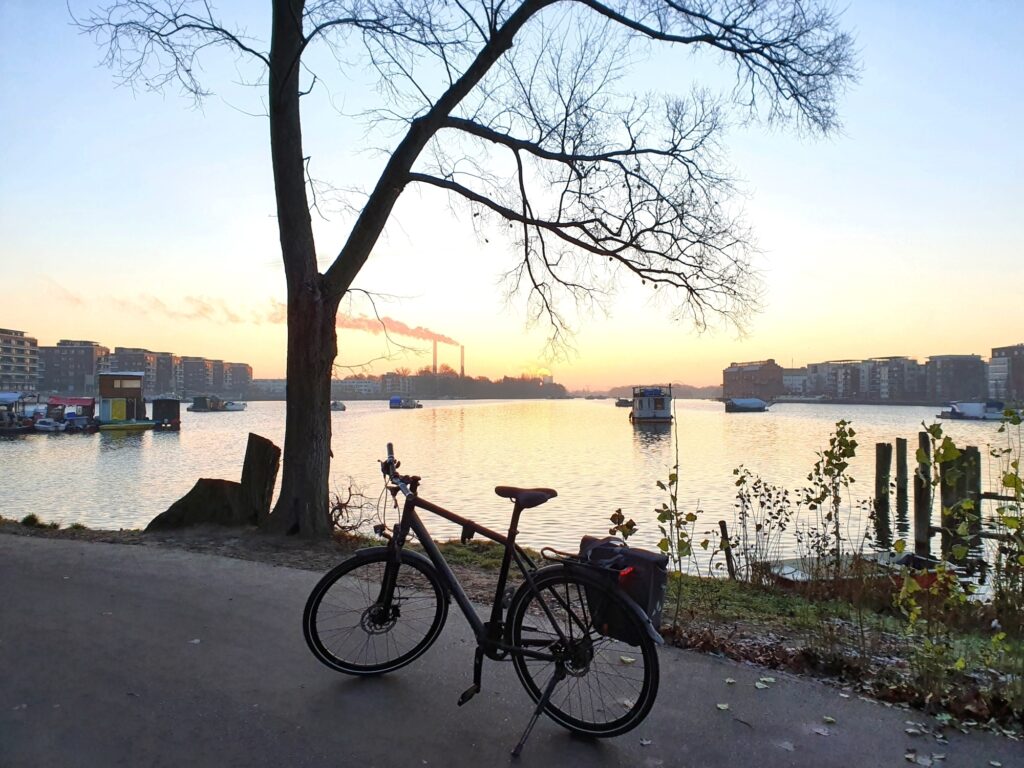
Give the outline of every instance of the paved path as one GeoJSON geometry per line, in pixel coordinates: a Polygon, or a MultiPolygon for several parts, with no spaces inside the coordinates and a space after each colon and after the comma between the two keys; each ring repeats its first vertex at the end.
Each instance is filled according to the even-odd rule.
{"type": "Polygon", "coordinates": [[[306,649],[299,624],[305,599],[318,574],[165,548],[100,544],[0,535],[0,766],[7,768],[58,766],[382,766],[594,766],[654,767],[907,766],[907,749],[946,754],[945,766],[1024,766],[1024,745],[988,734],[954,735],[948,745],[905,733],[906,720],[923,720],[922,716],[839,695],[835,688],[778,673],[769,690],[754,689],[762,670],[698,654],[663,648],[661,689],[652,714],[636,730],[612,740],[580,740],[542,717],[518,762],[508,756],[533,706],[508,664],[486,663],[483,692],[462,708],[455,706],[459,693],[471,682],[472,644],[465,622],[455,610],[436,646],[412,666],[379,679],[353,679],[322,667],[306,649]]]}

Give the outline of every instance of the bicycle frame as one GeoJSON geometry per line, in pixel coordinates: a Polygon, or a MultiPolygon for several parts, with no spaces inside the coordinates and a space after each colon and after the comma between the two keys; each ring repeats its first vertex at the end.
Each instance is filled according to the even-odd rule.
{"type": "Polygon", "coordinates": [[[555,661],[554,655],[510,644],[502,640],[504,607],[503,599],[513,559],[527,583],[537,596],[539,604],[548,616],[563,642],[566,638],[542,596],[536,592],[531,572],[537,567],[522,548],[515,544],[519,518],[523,510],[518,504],[514,506],[508,534],[504,535],[421,498],[414,492],[399,485],[394,492],[401,490],[406,494],[400,521],[395,527],[388,546],[394,555],[385,571],[379,601],[385,611],[389,610],[399,562],[398,552],[404,545],[410,531],[414,533],[474,632],[479,649],[492,659],[501,660],[512,649],[525,656],[546,661],[555,661]],[[464,537],[467,530],[503,545],[505,550],[489,621],[482,620],[418,514],[416,509],[423,509],[462,526],[464,537]]]}

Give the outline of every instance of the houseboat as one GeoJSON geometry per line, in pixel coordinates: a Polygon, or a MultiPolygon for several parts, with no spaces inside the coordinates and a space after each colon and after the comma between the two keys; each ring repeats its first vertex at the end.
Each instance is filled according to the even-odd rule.
{"type": "Polygon", "coordinates": [[[99,401],[97,418],[100,432],[112,432],[139,431],[153,429],[157,423],[147,418],[143,389],[144,372],[104,372],[98,374],[99,401]]]}
{"type": "Polygon", "coordinates": [[[672,423],[672,392],[671,385],[665,386],[633,386],[632,407],[628,419],[633,423],[672,423]]]}
{"type": "Polygon", "coordinates": [[[212,395],[205,396],[195,396],[191,405],[186,408],[190,412],[230,412],[243,411],[247,408],[247,403],[239,401],[226,401],[219,397],[212,395]]]}
{"type": "Polygon", "coordinates": [[[391,397],[389,401],[389,408],[394,409],[410,409],[423,408],[422,404],[412,398],[402,397],[397,395],[391,397]]]}
{"type": "Polygon", "coordinates": [[[764,412],[770,407],[769,403],[759,398],[730,398],[725,401],[725,411],[728,413],[741,413],[764,412]]]}

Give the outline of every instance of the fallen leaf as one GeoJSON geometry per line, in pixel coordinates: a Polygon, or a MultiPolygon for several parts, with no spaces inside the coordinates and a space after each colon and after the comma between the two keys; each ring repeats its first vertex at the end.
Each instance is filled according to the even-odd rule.
{"type": "Polygon", "coordinates": [[[769,677],[765,676],[767,677],[761,677],[759,681],[770,684],[776,682],[776,679],[773,677],[769,677]]]}
{"type": "Polygon", "coordinates": [[[622,664],[629,665],[636,663],[636,659],[628,656],[623,655],[619,657],[622,664]]]}
{"type": "Polygon", "coordinates": [[[729,710],[731,706],[727,703],[720,703],[716,705],[718,710],[725,711],[729,710]]]}
{"type": "Polygon", "coordinates": [[[731,678],[725,678],[725,683],[729,685],[732,685],[736,683],[736,680],[731,678]]]}
{"type": "Polygon", "coordinates": [[[189,641],[188,640],[189,644],[200,644],[201,640],[198,638],[196,638],[189,641]]]}
{"type": "Polygon", "coordinates": [[[829,724],[834,724],[837,722],[835,718],[830,716],[823,716],[822,720],[823,720],[824,723],[829,724]]]}
{"type": "Polygon", "coordinates": [[[831,736],[830,730],[826,727],[820,726],[813,729],[816,734],[823,736],[831,736]]]}
{"type": "Polygon", "coordinates": [[[1002,763],[998,761],[992,760],[993,761],[989,761],[989,765],[993,767],[994,768],[1002,768],[1002,763]]]}
{"type": "Polygon", "coordinates": [[[770,687],[770,686],[766,684],[759,681],[754,684],[755,688],[760,689],[766,689],[770,687]]]}
{"type": "Polygon", "coordinates": [[[652,743],[650,739],[646,739],[642,738],[640,740],[640,745],[643,746],[648,746],[652,743]]]}
{"type": "Polygon", "coordinates": [[[905,733],[912,736],[917,736],[921,735],[921,731],[916,728],[906,728],[905,733]]]}

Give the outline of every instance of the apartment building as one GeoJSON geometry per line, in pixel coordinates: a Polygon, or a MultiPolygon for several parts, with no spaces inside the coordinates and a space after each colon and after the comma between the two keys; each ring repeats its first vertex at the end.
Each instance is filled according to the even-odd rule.
{"type": "Polygon", "coordinates": [[[97,392],[97,376],[101,369],[100,365],[103,358],[110,354],[110,349],[94,341],[61,339],[55,346],[39,346],[39,391],[64,395],[95,396],[97,392]]]}
{"type": "Polygon", "coordinates": [[[0,391],[23,392],[36,392],[38,387],[39,361],[37,339],[27,336],[23,331],[0,328],[0,391]]]}

